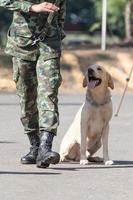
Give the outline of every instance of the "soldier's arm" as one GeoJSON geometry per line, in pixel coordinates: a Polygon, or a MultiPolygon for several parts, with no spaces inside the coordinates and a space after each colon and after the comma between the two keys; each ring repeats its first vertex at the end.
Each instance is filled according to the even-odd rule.
{"type": "Polygon", "coordinates": [[[16,11],[29,12],[31,7],[33,4],[29,2],[25,1],[21,2],[23,1],[11,0],[0,0],[0,6],[9,9],[7,10],[16,11]]]}
{"type": "Polygon", "coordinates": [[[58,11],[59,9],[59,8],[55,6],[55,5],[51,3],[45,2],[39,4],[35,4],[25,1],[9,0],[0,0],[0,6],[9,9],[7,10],[16,11],[29,12],[31,12],[29,11],[38,13],[43,12],[51,12],[58,11]]]}
{"type": "Polygon", "coordinates": [[[58,20],[59,25],[61,32],[62,39],[65,37],[64,26],[66,14],[66,0],[62,0],[60,6],[60,8],[58,12],[59,13],[58,20]]]}

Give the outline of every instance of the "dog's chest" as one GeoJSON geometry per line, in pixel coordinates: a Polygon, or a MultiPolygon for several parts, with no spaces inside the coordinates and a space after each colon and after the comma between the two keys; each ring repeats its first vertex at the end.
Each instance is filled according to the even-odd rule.
{"type": "Polygon", "coordinates": [[[88,119],[87,125],[88,123],[88,134],[91,134],[92,133],[94,137],[95,133],[96,135],[101,133],[103,129],[104,126],[108,123],[110,119],[112,114],[111,109],[104,107],[100,108],[90,108],[89,114],[88,117],[87,121],[88,119]]]}
{"type": "Polygon", "coordinates": [[[90,119],[88,123],[88,134],[91,135],[92,133],[93,137],[95,133],[97,135],[98,134],[99,135],[102,131],[102,130],[105,125],[105,121],[101,119],[97,118],[93,119],[90,119]]]}

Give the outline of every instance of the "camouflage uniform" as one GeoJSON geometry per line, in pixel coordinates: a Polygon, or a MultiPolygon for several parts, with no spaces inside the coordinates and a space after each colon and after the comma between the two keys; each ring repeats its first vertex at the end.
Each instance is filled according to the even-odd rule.
{"type": "MultiPolygon", "coordinates": [[[[47,20],[48,14],[44,13],[34,13],[29,11],[30,7],[34,4],[41,3],[45,1],[37,0],[0,0],[0,6],[4,7],[10,10],[14,11],[13,20],[8,32],[8,39],[6,48],[5,52],[13,56],[13,76],[15,83],[16,81],[17,92],[20,98],[21,110],[21,120],[26,134],[34,132],[38,133],[39,129],[43,131],[44,130],[52,132],[56,134],[58,123],[59,125],[58,100],[57,96],[58,94],[58,89],[61,83],[60,65],[61,45],[61,41],[64,37],[64,33],[63,29],[66,9],[66,0],[60,0],[60,5],[59,3],[60,10],[54,14],[55,16],[48,30],[46,37],[44,41],[40,42],[36,45],[32,46],[33,40],[33,36],[38,35],[42,30],[47,20]]],[[[47,2],[54,3],[56,0],[47,0],[47,2]]]]}

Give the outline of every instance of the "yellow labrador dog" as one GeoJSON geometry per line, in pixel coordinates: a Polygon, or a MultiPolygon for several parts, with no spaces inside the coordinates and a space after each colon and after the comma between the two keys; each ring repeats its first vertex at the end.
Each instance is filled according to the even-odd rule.
{"type": "Polygon", "coordinates": [[[65,135],[61,143],[60,150],[61,161],[73,160],[74,161],[80,161],[80,164],[85,165],[90,161],[95,162],[100,162],[104,161],[105,165],[112,165],[113,161],[109,159],[108,150],[108,140],[109,126],[109,122],[112,116],[112,105],[110,91],[108,88],[114,89],[114,84],[111,75],[102,67],[96,64],[88,67],[88,69],[83,82],[83,87],[87,87],[86,99],[84,103],[79,110],[74,119],[69,129],[65,135]],[[94,153],[96,153],[103,143],[103,158],[97,157],[92,157],[94,153]]]}

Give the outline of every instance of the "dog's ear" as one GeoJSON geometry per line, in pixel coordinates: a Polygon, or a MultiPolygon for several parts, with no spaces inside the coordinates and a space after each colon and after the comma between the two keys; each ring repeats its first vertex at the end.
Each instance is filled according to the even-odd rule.
{"type": "Polygon", "coordinates": [[[83,87],[85,88],[87,85],[87,81],[86,74],[83,80],[83,87]]]}
{"type": "Polygon", "coordinates": [[[113,91],[114,87],[114,82],[112,77],[107,71],[108,83],[108,87],[110,87],[113,91]]]}

